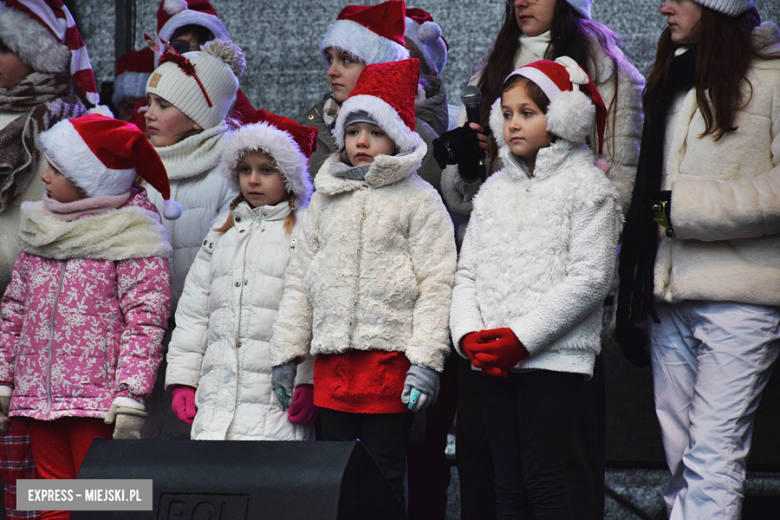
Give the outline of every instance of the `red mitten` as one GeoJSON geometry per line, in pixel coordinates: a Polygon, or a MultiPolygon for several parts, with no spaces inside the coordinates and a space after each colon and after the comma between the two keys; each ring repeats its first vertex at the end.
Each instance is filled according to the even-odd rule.
{"type": "Polygon", "coordinates": [[[479,337],[479,332],[473,332],[464,336],[461,340],[461,349],[475,367],[480,369],[487,368],[476,360],[476,354],[482,352],[482,347],[479,337]]]}
{"type": "Polygon", "coordinates": [[[317,409],[313,402],[313,385],[309,384],[305,384],[297,387],[294,392],[292,405],[287,409],[288,417],[291,422],[303,425],[307,425],[312,423],[316,420],[318,413],[317,409]]]}
{"type": "Polygon", "coordinates": [[[529,355],[528,351],[517,338],[510,328],[502,328],[479,331],[479,350],[475,355],[476,361],[489,368],[496,368],[505,372],[510,370],[529,355]]]}
{"type": "Polygon", "coordinates": [[[172,409],[179,420],[191,426],[197,410],[194,402],[196,390],[192,387],[184,385],[175,385],[171,391],[173,397],[172,404],[172,409]]]}

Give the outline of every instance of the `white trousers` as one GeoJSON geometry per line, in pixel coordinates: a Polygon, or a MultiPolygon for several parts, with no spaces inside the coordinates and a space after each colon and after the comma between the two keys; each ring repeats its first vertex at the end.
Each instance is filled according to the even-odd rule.
{"type": "Polygon", "coordinates": [[[775,360],[780,352],[780,308],[728,302],[685,301],[677,304],[657,303],[658,324],[649,319],[649,327],[656,411],[660,424],[667,463],[672,475],[664,491],[666,506],[672,520],[740,519],[746,463],[750,447],[755,414],[775,360]]]}

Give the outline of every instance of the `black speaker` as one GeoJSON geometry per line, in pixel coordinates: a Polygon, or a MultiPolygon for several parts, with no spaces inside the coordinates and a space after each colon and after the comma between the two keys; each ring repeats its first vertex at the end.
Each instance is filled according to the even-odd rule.
{"type": "Polygon", "coordinates": [[[153,479],[154,510],[118,512],[73,511],[72,520],[135,520],[144,519],[167,520],[241,520],[245,519],[292,520],[326,519],[351,520],[355,519],[400,520],[408,519],[402,506],[378,466],[360,442],[203,441],[118,441],[95,439],[78,474],[78,479],[153,479]]]}

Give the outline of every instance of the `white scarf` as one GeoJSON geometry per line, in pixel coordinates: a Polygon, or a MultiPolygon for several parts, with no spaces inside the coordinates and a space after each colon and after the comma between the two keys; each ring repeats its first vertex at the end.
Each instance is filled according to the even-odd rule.
{"type": "Polygon", "coordinates": [[[528,48],[541,59],[545,59],[546,55],[551,39],[551,31],[548,31],[540,35],[532,37],[521,35],[520,39],[521,45],[528,48]]]}

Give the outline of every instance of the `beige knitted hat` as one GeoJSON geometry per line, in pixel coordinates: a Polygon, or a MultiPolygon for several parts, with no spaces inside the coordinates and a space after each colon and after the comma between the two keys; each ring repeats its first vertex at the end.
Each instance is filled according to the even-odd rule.
{"type": "Polygon", "coordinates": [[[238,86],[238,77],[243,74],[245,67],[245,58],[239,47],[225,39],[216,39],[203,45],[200,51],[185,53],[179,58],[187,58],[163,62],[150,76],[146,88],[146,92],[158,95],[173,105],[204,129],[212,128],[225,119],[235,103],[238,86]]]}
{"type": "Polygon", "coordinates": [[[753,0],[693,0],[702,6],[733,17],[740,15],[753,6],[753,0]]]}

